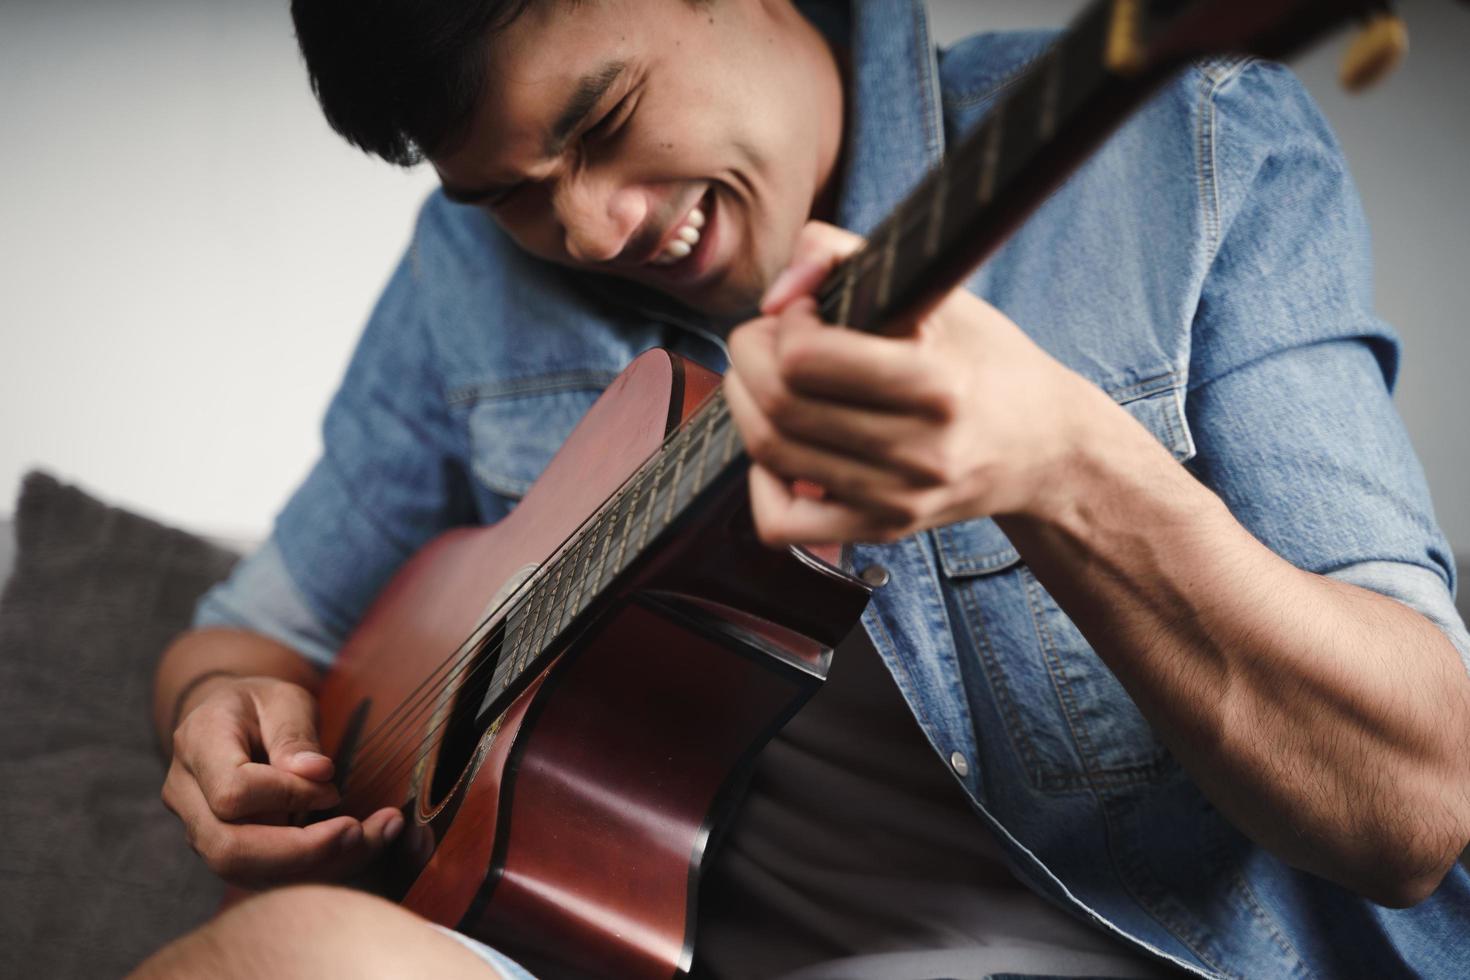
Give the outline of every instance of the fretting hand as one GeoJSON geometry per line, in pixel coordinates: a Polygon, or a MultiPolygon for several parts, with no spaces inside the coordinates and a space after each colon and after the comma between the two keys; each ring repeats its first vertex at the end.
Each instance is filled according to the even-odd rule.
{"type": "Polygon", "coordinates": [[[767,544],[890,541],[926,528],[978,516],[1043,513],[1067,503],[1069,462],[1097,419],[1122,412],[1103,392],[1049,356],[1001,312],[963,289],[952,292],[905,337],[897,339],[832,328],[819,320],[811,294],[840,259],[860,247],[862,239],[833,226],[811,221],[802,231],[791,266],[772,284],[761,304],[763,316],[738,327],[730,337],[732,363],[724,384],[729,407],[751,457],[750,491],[757,532],[767,544]],[[819,498],[791,492],[792,480],[810,480],[826,492],[819,498]]]}

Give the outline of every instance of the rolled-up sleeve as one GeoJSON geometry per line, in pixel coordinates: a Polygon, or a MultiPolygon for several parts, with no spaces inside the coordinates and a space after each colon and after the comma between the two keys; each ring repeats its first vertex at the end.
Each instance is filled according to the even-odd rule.
{"type": "Polygon", "coordinates": [[[1217,93],[1208,151],[1215,181],[1206,198],[1218,211],[1220,236],[1193,325],[1187,414],[1198,453],[1191,466],[1254,535],[1297,567],[1343,579],[1396,598],[1435,621],[1466,658],[1466,632],[1452,604],[1455,572],[1450,549],[1435,520],[1426,481],[1392,399],[1400,345],[1394,332],[1374,314],[1367,230],[1361,207],[1333,135],[1294,77],[1277,65],[1253,64],[1217,93]]]}

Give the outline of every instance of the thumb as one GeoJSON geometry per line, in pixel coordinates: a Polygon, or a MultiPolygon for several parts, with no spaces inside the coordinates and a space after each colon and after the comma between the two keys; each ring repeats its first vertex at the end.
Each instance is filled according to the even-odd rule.
{"type": "Polygon", "coordinates": [[[760,302],[760,311],[768,315],[779,313],[795,298],[812,294],[837,264],[863,246],[865,239],[844,229],[822,222],[810,221],[802,229],[798,236],[789,265],[768,287],[760,302]]]}
{"type": "Polygon", "coordinates": [[[318,781],[330,780],[334,767],[332,760],[322,753],[315,723],[315,703],[310,693],[300,686],[283,682],[257,694],[257,706],[262,744],[272,766],[318,781]]]}

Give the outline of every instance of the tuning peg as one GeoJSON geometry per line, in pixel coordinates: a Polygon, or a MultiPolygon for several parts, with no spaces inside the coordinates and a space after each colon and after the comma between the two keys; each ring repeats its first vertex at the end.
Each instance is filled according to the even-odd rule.
{"type": "Polygon", "coordinates": [[[1386,11],[1375,14],[1366,20],[1350,44],[1340,66],[1340,82],[1348,91],[1356,93],[1366,90],[1395,69],[1402,60],[1408,49],[1408,34],[1404,21],[1394,14],[1386,11]]]}

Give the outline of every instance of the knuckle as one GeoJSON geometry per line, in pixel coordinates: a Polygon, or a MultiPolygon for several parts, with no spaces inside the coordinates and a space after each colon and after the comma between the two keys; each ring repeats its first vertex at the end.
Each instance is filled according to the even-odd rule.
{"type": "Polygon", "coordinates": [[[776,430],[768,423],[762,421],[752,425],[745,434],[745,443],[748,454],[758,462],[769,464],[774,461],[778,453],[780,440],[776,430]]]}
{"type": "Polygon", "coordinates": [[[237,772],[219,782],[211,791],[208,797],[212,811],[223,820],[235,820],[245,815],[249,804],[249,788],[245,779],[237,772]]]}
{"type": "Polygon", "coordinates": [[[777,424],[792,413],[796,403],[796,399],[790,389],[782,385],[771,385],[756,393],[757,402],[765,413],[777,424]]]}
{"type": "Polygon", "coordinates": [[[218,835],[211,839],[202,853],[207,863],[220,877],[228,879],[238,877],[244,870],[246,857],[237,841],[227,835],[218,835]]]}
{"type": "Polygon", "coordinates": [[[757,513],[754,522],[756,535],[761,544],[769,548],[779,547],[785,544],[786,540],[776,522],[768,515],[764,515],[757,513]]]}

